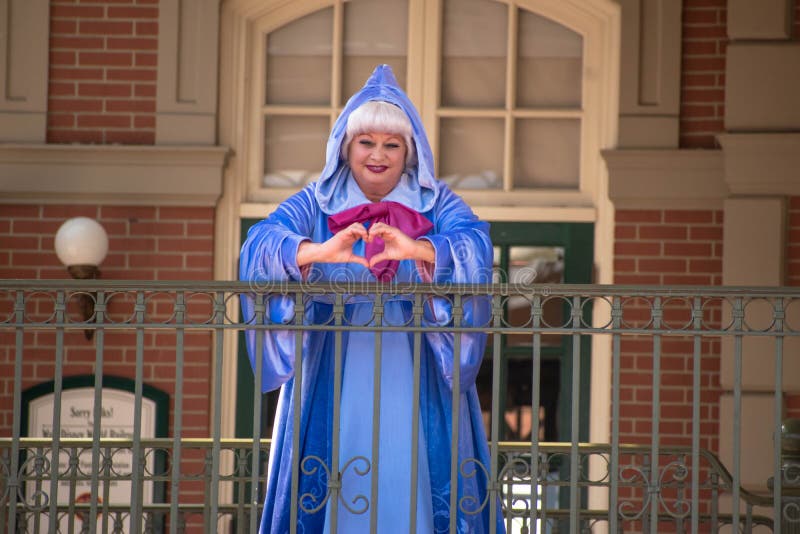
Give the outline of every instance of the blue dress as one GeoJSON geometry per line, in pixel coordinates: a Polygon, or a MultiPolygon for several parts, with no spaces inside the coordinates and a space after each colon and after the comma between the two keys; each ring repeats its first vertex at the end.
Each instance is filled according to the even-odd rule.
{"type": "MultiPolygon", "coordinates": [[[[298,532],[312,533],[329,532],[335,511],[338,533],[370,533],[370,512],[377,506],[377,533],[410,532],[412,450],[418,452],[416,530],[419,534],[450,531],[452,392],[454,361],[460,362],[458,439],[458,476],[456,525],[459,533],[489,533],[488,474],[490,470],[489,455],[475,383],[485,347],[485,334],[461,334],[459,355],[454,355],[454,334],[423,333],[419,349],[421,371],[417,444],[412,442],[413,365],[414,335],[403,331],[381,333],[380,406],[373,406],[376,333],[353,330],[341,334],[341,376],[334,377],[335,333],[309,330],[303,333],[300,423],[300,460],[306,470],[300,472],[298,532]],[[338,465],[342,478],[339,499],[329,497],[327,485],[332,462],[334,380],[341,380],[338,465]],[[373,412],[380,409],[377,462],[373,461],[373,412]],[[378,502],[371,501],[371,484],[377,470],[378,502]]],[[[320,178],[281,204],[273,214],[250,229],[240,256],[240,279],[255,281],[301,281],[305,275],[316,281],[376,281],[369,270],[357,264],[314,264],[311,273],[302,273],[296,262],[297,248],[302,241],[324,242],[332,236],[327,224],[327,216],[367,202],[338,153],[349,112],[368,100],[386,100],[403,108],[412,122],[418,161],[387,198],[415,209],[434,224],[426,237],[435,249],[435,265],[424,277],[435,283],[486,283],[491,280],[492,250],[487,224],[477,219],[465,203],[432,175],[432,156],[416,111],[397,85],[387,66],[380,66],[361,91],[349,101],[333,130],[328,145],[328,163],[320,178]]],[[[259,348],[254,330],[245,335],[253,369],[257,358],[262,358],[262,391],[281,389],[273,431],[266,499],[259,532],[273,534],[289,532],[295,375],[295,332],[267,331],[259,348]]],[[[363,295],[346,298],[343,322],[347,325],[374,324],[372,296],[363,295]]],[[[413,301],[408,297],[395,296],[383,305],[384,325],[411,325],[413,301]]],[[[321,295],[305,298],[304,323],[309,325],[328,323],[333,313],[332,296],[321,295]]],[[[464,299],[462,325],[484,325],[490,320],[490,302],[486,297],[464,299]]],[[[446,325],[452,322],[452,305],[446,298],[434,297],[424,307],[423,325],[446,325]]],[[[265,321],[279,324],[294,320],[294,300],[275,296],[269,299],[265,321]]],[[[395,283],[424,281],[415,261],[402,260],[394,279],[395,283]]],[[[253,299],[241,299],[245,319],[253,316],[253,299]]],[[[505,532],[498,502],[497,533],[505,532]]],[[[363,255],[364,242],[355,243],[353,252],[363,255]]]]}

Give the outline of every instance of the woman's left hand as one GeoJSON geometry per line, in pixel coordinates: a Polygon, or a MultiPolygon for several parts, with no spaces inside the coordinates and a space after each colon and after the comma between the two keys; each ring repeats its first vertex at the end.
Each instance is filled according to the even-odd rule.
{"type": "Polygon", "coordinates": [[[399,229],[382,222],[378,222],[370,226],[367,231],[368,235],[365,241],[370,242],[376,238],[382,239],[385,245],[384,250],[380,253],[373,256],[369,262],[371,267],[382,261],[411,259],[433,263],[435,259],[435,251],[432,244],[427,240],[423,239],[417,240],[413,239],[399,229]]]}

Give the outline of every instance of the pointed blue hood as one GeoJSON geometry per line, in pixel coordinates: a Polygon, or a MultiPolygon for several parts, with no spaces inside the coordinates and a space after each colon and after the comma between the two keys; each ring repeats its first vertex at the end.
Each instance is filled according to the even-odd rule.
{"type": "Polygon", "coordinates": [[[438,195],[432,152],[420,117],[414,105],[400,87],[390,67],[384,64],[376,68],[361,90],[356,93],[350,98],[333,126],[327,145],[326,154],[326,165],[319,178],[315,193],[316,199],[322,211],[328,214],[334,214],[368,201],[351,177],[349,167],[340,157],[340,150],[344,137],[348,118],[352,112],[363,104],[370,101],[384,101],[400,107],[410,120],[417,157],[417,165],[404,174],[397,186],[384,200],[396,201],[422,213],[433,208],[438,195]]]}

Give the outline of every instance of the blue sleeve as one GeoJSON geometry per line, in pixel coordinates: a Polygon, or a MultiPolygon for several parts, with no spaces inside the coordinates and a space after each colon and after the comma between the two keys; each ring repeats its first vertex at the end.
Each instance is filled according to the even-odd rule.
{"type": "MultiPolygon", "coordinates": [[[[286,324],[294,320],[294,296],[270,295],[268,289],[270,283],[303,280],[296,260],[297,248],[302,241],[310,239],[316,217],[316,207],[312,185],[285,200],[270,216],[251,227],[241,250],[239,264],[239,280],[250,282],[260,292],[240,296],[244,322],[251,323],[255,320],[255,298],[262,298],[265,306],[263,324],[286,324]]],[[[252,368],[256,371],[256,358],[260,351],[263,363],[261,390],[265,392],[278,388],[292,377],[294,372],[295,332],[283,330],[269,330],[264,333],[262,351],[256,349],[256,330],[246,330],[245,335],[248,352],[252,368]]]]}
{"type": "MultiPolygon", "coordinates": [[[[447,293],[448,284],[466,283],[489,284],[492,280],[493,249],[489,233],[489,224],[479,220],[462,199],[442,184],[440,188],[439,199],[434,210],[434,231],[426,237],[435,248],[435,265],[432,275],[432,281],[439,289],[438,293],[447,293]]],[[[460,386],[462,391],[475,383],[484,353],[486,338],[485,333],[460,333],[460,386]]],[[[435,357],[438,368],[448,385],[452,386],[454,364],[455,334],[427,333],[426,338],[435,357]]],[[[491,301],[489,296],[463,297],[462,305],[463,311],[462,326],[487,326],[491,318],[491,301]]],[[[433,296],[425,307],[425,320],[428,325],[451,325],[453,321],[453,296],[445,297],[433,296]]]]}

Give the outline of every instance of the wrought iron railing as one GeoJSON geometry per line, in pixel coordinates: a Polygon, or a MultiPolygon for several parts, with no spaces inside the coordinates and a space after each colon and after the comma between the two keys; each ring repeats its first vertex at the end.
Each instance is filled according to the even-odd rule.
{"type": "MultiPolygon", "coordinates": [[[[20,438],[20,449],[23,460],[18,468],[20,488],[33,488],[19,493],[17,505],[17,531],[22,532],[48,531],[50,513],[59,518],[61,532],[89,532],[90,502],[76,502],[79,486],[92,480],[89,470],[80,468],[79,457],[92,453],[90,440],[66,439],[61,441],[59,451],[69,460],[54,474],[52,439],[20,438]],[[48,498],[47,485],[54,477],[69,487],[69,497],[58,505],[48,498]]],[[[571,485],[569,474],[561,474],[552,466],[570,458],[571,446],[565,443],[540,443],[539,475],[534,479],[538,499],[531,499],[531,476],[530,445],[502,441],[498,448],[502,468],[498,476],[503,512],[516,531],[540,531],[568,532],[569,509],[559,508],[558,491],[571,485]]],[[[204,460],[200,471],[179,473],[179,480],[202,482],[207,489],[213,481],[234,483],[237,492],[234,502],[216,505],[216,519],[211,516],[212,508],[207,490],[203,503],[177,502],[177,532],[214,530],[213,525],[226,525],[236,532],[246,532],[252,517],[259,517],[263,504],[248,500],[248,486],[252,479],[253,441],[246,439],[221,439],[219,445],[221,453],[231,455],[233,469],[228,472],[212,473],[212,440],[185,438],[179,444],[184,453],[195,450],[203,454],[204,460]]],[[[132,452],[138,448],[143,458],[142,484],[167,485],[172,479],[173,439],[142,439],[136,448],[132,440],[102,438],[99,451],[103,474],[97,477],[101,497],[96,512],[96,531],[116,533],[129,532],[132,508],[129,503],[112,503],[101,496],[113,484],[131,484],[131,472],[115,469],[113,458],[122,451],[132,452]],[[158,467],[147,467],[147,458],[160,456],[158,467]]],[[[644,503],[634,499],[621,501],[620,520],[648,521],[650,499],[659,499],[659,525],[671,525],[678,532],[690,505],[688,474],[691,468],[691,448],[669,447],[661,450],[660,489],[675,489],[675,498],[665,498],[657,492],[648,494],[644,503]]],[[[718,504],[701,516],[701,529],[714,531],[732,522],[732,514],[719,509],[719,497],[730,493],[733,479],[715,455],[701,451],[701,461],[707,474],[700,487],[713,495],[709,502],[718,504]]],[[[618,487],[637,490],[647,487],[647,473],[653,467],[649,461],[650,447],[630,445],[620,447],[621,456],[630,459],[621,465],[622,477],[618,487]]],[[[146,533],[164,532],[172,510],[169,502],[141,504],[142,531],[146,533]]],[[[772,507],[771,498],[742,491],[746,512],[742,522],[745,533],[757,526],[772,528],[772,519],[753,513],[754,507],[772,507]]],[[[591,458],[598,458],[608,468],[611,446],[583,444],[578,445],[579,464],[586,465],[591,458]]],[[[581,509],[582,531],[591,531],[593,526],[610,522],[606,509],[581,509]]],[[[601,476],[590,478],[582,471],[577,482],[580,488],[610,488],[610,474],[607,469],[601,476]]],[[[7,474],[11,445],[10,440],[0,438],[0,458],[7,474]]],[[[264,462],[269,452],[270,440],[260,441],[260,463],[264,462]]]]}
{"type": "MultiPolygon", "coordinates": [[[[741,531],[788,531],[799,523],[797,504],[784,496],[798,473],[782,463],[778,438],[772,451],[759,451],[774,456],[772,489],[758,494],[743,488],[741,421],[743,340],[768,337],[774,340],[774,434],[779,437],[784,403],[781,379],[787,357],[783,341],[800,335],[800,291],[778,288],[551,286],[429,286],[281,284],[258,287],[241,283],[84,282],[70,281],[0,281],[0,510],[0,529],[7,532],[256,532],[270,440],[262,439],[261,396],[255,395],[250,440],[222,439],[223,391],[236,386],[223,383],[224,333],[255,329],[259,338],[274,330],[293,331],[299,340],[305,330],[362,331],[448,332],[457,337],[477,331],[491,334],[485,358],[493,366],[487,411],[491,465],[471,466],[487,473],[489,493],[498,497],[479,504],[504,517],[509,532],[663,532],[716,532],[726,523],[741,531]],[[540,428],[540,375],[544,341],[555,336],[564,341],[572,388],[560,393],[573,400],[566,405],[569,442],[554,443],[538,440],[503,442],[502,365],[508,338],[529,349],[531,366],[530,428],[540,428]],[[581,436],[580,371],[585,365],[586,337],[607,340],[606,358],[611,369],[608,444],[588,444],[581,436]],[[686,443],[676,447],[671,434],[662,431],[662,390],[666,339],[688,340],[686,443]],[[719,437],[701,425],[701,398],[708,387],[702,362],[709,357],[732,359],[734,435],[719,437]],[[627,379],[621,373],[637,369],[653,388],[646,444],[626,444],[632,433],[620,411],[627,379]],[[72,438],[63,413],[71,375],[93,373],[88,389],[91,405],[84,437],[72,438]],[[152,437],[141,421],[147,419],[148,387],[161,373],[169,376],[166,436],[152,437]],[[104,405],[108,374],[123,374],[131,381],[131,410],[127,425],[114,427],[104,405]],[[445,299],[453,309],[452,319],[441,327],[423,323],[425,304],[432,298],[445,299]],[[491,315],[482,324],[465,324],[459,310],[472,297],[491,300],[491,315]],[[345,306],[353,299],[371,299],[376,307],[372,321],[347,325],[345,306]],[[381,314],[383,304],[401,298],[414,310],[405,324],[389,324],[381,314]],[[331,316],[320,324],[304,325],[305,304],[317,298],[331,302],[331,316]],[[269,298],[288,298],[295,315],[279,323],[269,323],[269,298]],[[647,341],[647,366],[626,363],[625,340],[647,341]],[[717,439],[732,440],[730,473],[706,445],[717,439]],[[253,317],[240,317],[238,299],[243,293],[256,297],[253,317]],[[38,383],[51,381],[44,409],[29,400],[38,383]],[[207,396],[207,422],[192,426],[197,397],[207,396]],[[209,344],[206,376],[198,378],[196,356],[203,341],[209,344]],[[732,353],[709,355],[707,344],[732,340],[732,353]],[[109,438],[108,428],[119,428],[123,438],[109,438]],[[129,498],[122,501],[112,495],[122,487],[129,498]],[[190,437],[205,424],[205,439],[190,437]],[[556,321],[545,311],[557,303],[556,321]],[[90,342],[76,339],[85,331],[92,333],[90,342]],[[198,345],[195,333],[206,333],[198,345]]],[[[326,500],[338,499],[336,484],[330,484],[326,500]]]]}
{"type": "MultiPolygon", "coordinates": [[[[205,489],[201,502],[182,502],[178,495],[172,504],[163,499],[164,489],[174,480],[175,464],[175,441],[169,438],[141,439],[136,444],[130,439],[100,438],[98,451],[94,453],[92,440],[70,438],[59,441],[57,449],[63,460],[58,468],[52,460],[55,448],[52,439],[22,438],[19,443],[20,459],[17,472],[16,527],[18,532],[46,532],[50,530],[50,518],[57,517],[55,532],[131,532],[135,513],[139,515],[138,528],[145,533],[166,532],[174,515],[175,532],[215,531],[219,525],[233,526],[235,531],[247,531],[236,526],[250,525],[251,514],[258,515],[262,506],[249,502],[244,492],[251,479],[250,467],[254,441],[246,439],[221,439],[216,443],[210,439],[181,438],[178,446],[183,455],[199,452],[202,458],[201,468],[188,471],[180,468],[175,476],[180,483],[200,483],[205,489]],[[122,454],[131,455],[135,453],[140,456],[139,487],[151,485],[162,497],[133,507],[130,501],[114,501],[109,498],[111,488],[116,485],[132,485],[132,472],[129,464],[121,464],[114,459],[122,454]],[[216,484],[228,482],[236,484],[236,502],[211,504],[209,490],[214,480],[216,484]],[[232,471],[212,473],[212,451],[216,448],[223,455],[230,454],[232,461],[232,471]],[[60,503],[51,498],[50,484],[54,479],[67,488],[66,495],[60,503]],[[94,483],[98,489],[95,501],[79,498],[88,494],[80,489],[94,483]],[[95,454],[99,456],[100,473],[93,476],[90,460],[95,454]]],[[[0,439],[1,472],[8,473],[12,448],[10,439],[0,439]]],[[[268,439],[260,443],[263,461],[269,450],[268,439]]],[[[0,487],[5,486],[5,504],[9,498],[9,476],[0,487]]],[[[7,517],[3,525],[10,519],[7,508],[0,511],[0,518],[7,517]]]]}

